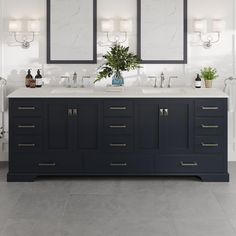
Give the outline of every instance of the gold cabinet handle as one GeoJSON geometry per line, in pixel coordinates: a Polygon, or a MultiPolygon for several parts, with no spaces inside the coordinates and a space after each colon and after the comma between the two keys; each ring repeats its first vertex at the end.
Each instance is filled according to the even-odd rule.
{"type": "Polygon", "coordinates": [[[35,147],[37,145],[33,144],[27,143],[29,144],[25,143],[23,144],[18,144],[18,147],[35,147]]]}
{"type": "Polygon", "coordinates": [[[202,106],[202,110],[218,110],[220,108],[218,107],[210,107],[202,106]]]}
{"type": "Polygon", "coordinates": [[[108,127],[113,128],[119,128],[117,129],[122,128],[127,128],[127,126],[125,125],[111,125],[108,127]]]}
{"type": "Polygon", "coordinates": [[[110,166],[113,167],[124,167],[128,166],[127,163],[110,163],[110,166]]]}
{"type": "Polygon", "coordinates": [[[37,127],[34,125],[18,125],[18,128],[23,129],[28,129],[26,128],[33,129],[37,127]]]}
{"type": "Polygon", "coordinates": [[[126,110],[128,108],[124,106],[119,107],[115,107],[113,106],[109,108],[111,109],[109,110],[126,110]]]}
{"type": "Polygon", "coordinates": [[[24,107],[20,106],[19,108],[18,106],[18,110],[35,110],[35,107],[24,107]]]}
{"type": "Polygon", "coordinates": [[[202,147],[217,147],[220,145],[216,143],[202,143],[204,142],[201,143],[202,147]]]}
{"type": "Polygon", "coordinates": [[[110,147],[127,147],[127,144],[122,144],[118,143],[120,144],[116,143],[112,143],[111,142],[110,147]]]}
{"type": "Polygon", "coordinates": [[[181,162],[181,166],[184,167],[194,167],[198,166],[198,163],[196,162],[181,162]]]}
{"type": "Polygon", "coordinates": [[[56,165],[56,163],[38,163],[38,166],[41,167],[55,167],[56,165]]]}
{"type": "Polygon", "coordinates": [[[202,129],[203,128],[210,129],[215,129],[219,128],[219,125],[207,125],[201,124],[202,129]]]}

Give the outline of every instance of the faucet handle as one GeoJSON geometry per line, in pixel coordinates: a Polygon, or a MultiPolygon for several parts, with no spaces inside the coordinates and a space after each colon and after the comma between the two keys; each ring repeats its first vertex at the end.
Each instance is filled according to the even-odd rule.
{"type": "Polygon", "coordinates": [[[168,87],[169,88],[171,88],[171,79],[177,79],[179,77],[177,76],[169,76],[168,87]]]}
{"type": "Polygon", "coordinates": [[[154,88],[157,88],[157,76],[152,75],[147,77],[150,79],[155,79],[154,86],[154,88]]]}

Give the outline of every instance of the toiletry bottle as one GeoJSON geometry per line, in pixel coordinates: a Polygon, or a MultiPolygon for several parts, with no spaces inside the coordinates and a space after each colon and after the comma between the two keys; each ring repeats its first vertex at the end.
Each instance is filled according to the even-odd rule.
{"type": "Polygon", "coordinates": [[[197,76],[195,80],[195,88],[201,88],[202,82],[200,77],[198,73],[197,76]]]}
{"type": "Polygon", "coordinates": [[[25,85],[26,87],[30,87],[30,80],[34,78],[33,77],[31,74],[31,70],[29,68],[28,70],[27,74],[28,73],[25,78],[25,85]]]}
{"type": "Polygon", "coordinates": [[[42,74],[41,76],[40,71],[38,68],[37,73],[37,75],[35,77],[36,83],[36,87],[42,87],[42,82],[43,84],[42,79],[42,74]]]}

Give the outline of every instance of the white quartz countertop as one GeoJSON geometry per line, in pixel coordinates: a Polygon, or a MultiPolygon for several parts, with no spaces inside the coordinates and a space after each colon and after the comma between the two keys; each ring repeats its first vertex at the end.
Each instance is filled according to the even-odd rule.
{"type": "Polygon", "coordinates": [[[108,89],[104,87],[86,88],[75,88],[53,87],[43,87],[41,88],[21,88],[16,90],[7,96],[10,98],[228,98],[228,95],[223,92],[219,89],[212,88],[210,89],[200,88],[202,89],[197,89],[189,87],[173,88],[163,88],[141,87],[127,87],[120,91],[107,91],[113,89],[108,89]]]}

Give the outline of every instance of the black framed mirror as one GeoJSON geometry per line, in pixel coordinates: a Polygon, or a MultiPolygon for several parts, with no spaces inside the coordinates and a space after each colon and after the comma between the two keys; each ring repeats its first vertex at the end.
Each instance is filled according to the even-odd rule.
{"type": "Polygon", "coordinates": [[[92,64],[97,62],[97,0],[47,0],[47,64],[92,64]]]}
{"type": "Polygon", "coordinates": [[[187,0],[137,0],[137,47],[137,52],[139,57],[144,64],[187,64],[187,0]]]}

